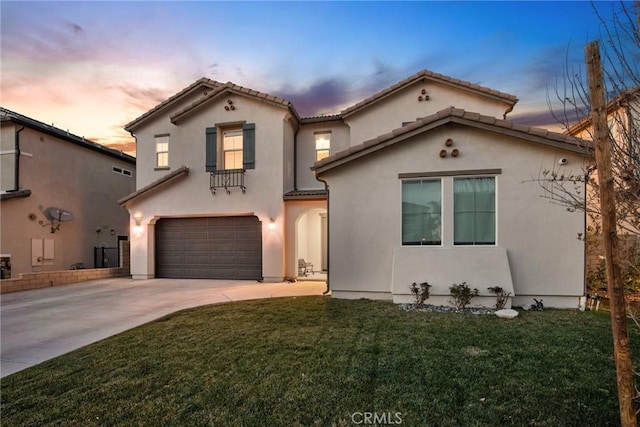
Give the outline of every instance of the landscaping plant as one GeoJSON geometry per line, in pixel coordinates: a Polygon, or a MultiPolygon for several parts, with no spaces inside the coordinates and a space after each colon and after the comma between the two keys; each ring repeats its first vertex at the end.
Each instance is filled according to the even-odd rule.
{"type": "Polygon", "coordinates": [[[496,310],[503,310],[511,295],[510,291],[509,293],[505,292],[503,288],[498,286],[490,287],[489,286],[488,290],[496,295],[496,304],[495,306],[496,310]]]}
{"type": "Polygon", "coordinates": [[[431,285],[428,284],[428,282],[423,282],[418,285],[415,281],[410,287],[411,291],[415,298],[415,305],[419,307],[424,305],[425,300],[429,299],[429,294],[431,285]]]}
{"type": "Polygon", "coordinates": [[[472,298],[479,295],[479,291],[476,287],[472,290],[465,282],[458,284],[454,284],[449,288],[452,300],[451,302],[454,304],[457,309],[462,309],[466,307],[470,302],[472,298]]]}

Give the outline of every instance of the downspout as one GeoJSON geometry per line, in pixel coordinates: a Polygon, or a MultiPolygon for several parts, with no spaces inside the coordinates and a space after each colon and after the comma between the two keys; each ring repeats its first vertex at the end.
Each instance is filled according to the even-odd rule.
{"type": "Polygon", "coordinates": [[[331,255],[330,246],[330,211],[329,207],[330,207],[329,187],[328,183],[324,180],[318,177],[316,172],[315,176],[317,180],[323,183],[325,187],[325,191],[327,192],[327,275],[326,286],[327,284],[326,290],[322,293],[325,295],[330,292],[330,280],[331,270],[330,253],[331,255]]]}
{"type": "Polygon", "coordinates": [[[15,175],[14,182],[14,190],[8,190],[14,192],[19,190],[20,164],[20,155],[21,157],[20,148],[20,133],[26,128],[23,126],[15,132],[15,164],[14,171],[15,175]]]}

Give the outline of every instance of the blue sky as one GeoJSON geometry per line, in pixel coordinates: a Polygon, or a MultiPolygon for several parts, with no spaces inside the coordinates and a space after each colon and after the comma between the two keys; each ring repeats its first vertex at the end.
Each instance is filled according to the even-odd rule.
{"type": "MultiPolygon", "coordinates": [[[[21,2],[1,1],[0,10],[2,106],[101,143],[112,144],[132,142],[122,126],[201,77],[230,82],[290,99],[302,115],[336,112],[424,68],[519,96],[520,101],[509,117],[526,123],[551,127],[546,100],[567,61],[571,67],[582,67],[585,43],[600,37],[600,23],[590,2],[217,2],[206,1],[192,2],[21,2]]],[[[620,3],[598,2],[594,5],[606,20],[620,3]]]]}

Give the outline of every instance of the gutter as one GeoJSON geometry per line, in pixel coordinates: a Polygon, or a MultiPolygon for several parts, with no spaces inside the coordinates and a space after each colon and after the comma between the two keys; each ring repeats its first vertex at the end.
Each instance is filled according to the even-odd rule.
{"type": "Polygon", "coordinates": [[[15,192],[19,190],[20,164],[20,158],[21,154],[20,147],[20,134],[25,128],[24,124],[21,128],[16,131],[15,136],[15,165],[14,170],[15,174],[14,183],[14,189],[9,192],[15,192]]]}
{"type": "Polygon", "coordinates": [[[331,289],[330,288],[331,262],[330,259],[331,250],[330,249],[330,235],[331,237],[330,228],[330,206],[329,187],[328,183],[324,180],[318,177],[317,172],[315,175],[316,179],[324,184],[327,195],[327,257],[327,278],[326,282],[327,286],[325,291],[323,292],[323,296],[329,293],[331,289]]]}

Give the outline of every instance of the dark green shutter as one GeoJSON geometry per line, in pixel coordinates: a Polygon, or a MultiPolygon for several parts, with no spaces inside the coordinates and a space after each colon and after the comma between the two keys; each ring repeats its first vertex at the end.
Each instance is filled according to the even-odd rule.
{"type": "Polygon", "coordinates": [[[251,123],[247,123],[243,125],[243,169],[255,169],[255,124],[251,123]]]}
{"type": "Polygon", "coordinates": [[[210,128],[206,128],[206,171],[211,172],[216,171],[217,145],[217,127],[212,127],[210,128]]]}

